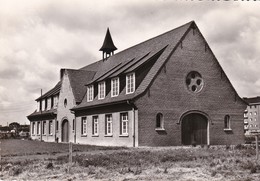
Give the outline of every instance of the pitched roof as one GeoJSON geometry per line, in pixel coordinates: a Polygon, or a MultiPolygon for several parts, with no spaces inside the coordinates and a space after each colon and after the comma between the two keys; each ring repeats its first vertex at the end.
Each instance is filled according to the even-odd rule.
{"type": "Polygon", "coordinates": [[[107,28],[106,36],[105,37],[102,47],[101,46],[100,51],[109,52],[113,52],[111,51],[117,50],[117,49],[114,44],[110,33],[109,28],[107,28]]]}
{"type": "Polygon", "coordinates": [[[57,109],[52,109],[48,110],[38,111],[38,112],[35,110],[36,111],[27,116],[28,119],[30,120],[34,120],[36,118],[45,117],[49,117],[47,116],[51,117],[55,117],[57,114],[57,109]]]}
{"type": "Polygon", "coordinates": [[[84,98],[80,105],[79,105],[72,109],[83,109],[88,107],[111,103],[131,99],[136,97],[144,92],[151,83],[156,75],[159,71],[162,66],[168,59],[178,45],[188,32],[189,29],[196,26],[194,21],[191,22],[172,30],[153,38],[129,48],[114,55],[110,57],[105,61],[101,63],[93,79],[92,83],[96,81],[96,82],[127,72],[128,69],[132,71],[142,65],[148,61],[153,57],[158,56],[156,61],[134,93],[126,95],[125,94],[117,96],[118,97],[108,98],[110,97],[100,100],[88,102],[84,98]]]}
{"type": "Polygon", "coordinates": [[[68,69],[67,68],[68,75],[74,96],[75,100],[77,103],[81,102],[82,99],[86,91],[86,87],[85,84],[86,84],[93,79],[94,75],[95,75],[95,71],[78,70],[68,69]]]}
{"type": "Polygon", "coordinates": [[[36,101],[40,101],[38,100],[43,99],[51,96],[56,95],[60,92],[61,86],[61,81],[60,81],[53,87],[55,88],[53,88],[47,92],[43,95],[37,98],[36,101]]]}
{"type": "Polygon", "coordinates": [[[258,97],[245,98],[247,97],[243,98],[249,105],[252,104],[260,104],[260,96],[256,96],[258,97]]]}

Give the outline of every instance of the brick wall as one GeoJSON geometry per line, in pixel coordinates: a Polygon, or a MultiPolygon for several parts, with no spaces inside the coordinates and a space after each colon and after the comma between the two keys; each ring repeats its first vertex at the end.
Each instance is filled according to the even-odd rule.
{"type": "MultiPolygon", "coordinates": [[[[76,118],[76,143],[95,145],[112,146],[122,146],[133,147],[134,143],[133,133],[134,121],[137,123],[138,119],[138,113],[136,109],[133,113],[132,107],[126,104],[115,105],[97,108],[81,111],[77,111],[76,118]],[[128,136],[120,136],[120,113],[128,113],[128,136]],[[112,115],[112,136],[105,135],[105,115],[112,115]],[[98,136],[93,135],[93,116],[98,116],[98,136]],[[82,117],[86,117],[87,121],[87,134],[82,136],[82,117]]],[[[134,126],[137,134],[137,124],[134,126]]],[[[136,139],[135,146],[139,146],[136,139]]]]}
{"type": "Polygon", "coordinates": [[[240,98],[236,94],[220,66],[209,48],[205,46],[205,42],[198,30],[191,30],[182,42],[182,47],[179,46],[159,73],[149,89],[145,95],[136,101],[136,105],[139,113],[138,118],[139,126],[138,130],[139,138],[139,145],[144,146],[154,146],[181,145],[181,123],[179,124],[182,115],[190,111],[199,111],[208,116],[209,122],[209,144],[236,144],[243,143],[243,113],[246,107],[240,98]],[[200,73],[204,81],[203,89],[197,93],[189,91],[186,84],[186,77],[190,71],[196,71],[200,73]],[[164,115],[164,125],[165,131],[155,131],[156,114],[160,112],[164,115]],[[224,119],[225,115],[230,115],[231,121],[231,127],[232,131],[224,131],[224,119]]]}
{"type": "Polygon", "coordinates": [[[70,83],[68,75],[66,69],[62,78],[62,84],[59,96],[57,112],[58,129],[56,132],[56,135],[60,143],[61,141],[62,135],[61,137],[62,129],[62,125],[63,121],[68,120],[68,126],[69,142],[74,142],[74,136],[75,134],[73,130],[72,131],[73,119],[75,119],[74,114],[71,113],[70,109],[74,107],[76,105],[74,97],[70,83]],[[67,100],[67,104],[65,108],[64,102],[65,98],[67,100]]]}

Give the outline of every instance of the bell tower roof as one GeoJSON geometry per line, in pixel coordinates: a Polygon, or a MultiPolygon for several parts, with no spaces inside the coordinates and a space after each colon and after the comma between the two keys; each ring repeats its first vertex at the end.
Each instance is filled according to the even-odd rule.
{"type": "Polygon", "coordinates": [[[117,49],[114,44],[110,33],[109,28],[107,28],[107,30],[105,38],[102,46],[99,51],[104,51],[102,52],[110,53],[116,50],[117,50],[117,49]]]}

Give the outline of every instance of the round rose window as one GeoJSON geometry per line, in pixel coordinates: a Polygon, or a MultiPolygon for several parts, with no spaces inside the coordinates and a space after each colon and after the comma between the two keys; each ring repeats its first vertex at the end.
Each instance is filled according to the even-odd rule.
{"type": "Polygon", "coordinates": [[[188,89],[192,92],[196,93],[202,90],[204,83],[202,77],[198,72],[193,71],[189,73],[186,78],[186,84],[188,89]]]}

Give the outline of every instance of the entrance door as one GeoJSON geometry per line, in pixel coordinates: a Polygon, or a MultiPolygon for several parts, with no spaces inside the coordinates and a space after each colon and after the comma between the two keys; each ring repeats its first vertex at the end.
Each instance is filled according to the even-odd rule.
{"type": "Polygon", "coordinates": [[[68,124],[68,120],[64,120],[62,123],[62,133],[61,138],[62,136],[62,142],[68,142],[69,140],[69,134],[68,129],[69,131],[68,127],[69,128],[68,124]]]}
{"type": "Polygon", "coordinates": [[[207,118],[203,115],[198,113],[193,113],[186,115],[182,120],[182,144],[185,145],[194,145],[192,144],[199,145],[206,145],[207,143],[207,126],[208,122],[207,118]]]}

